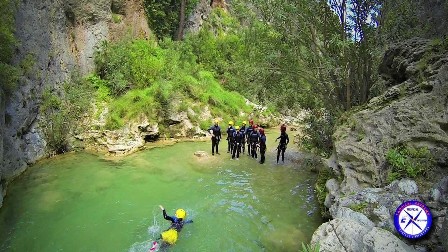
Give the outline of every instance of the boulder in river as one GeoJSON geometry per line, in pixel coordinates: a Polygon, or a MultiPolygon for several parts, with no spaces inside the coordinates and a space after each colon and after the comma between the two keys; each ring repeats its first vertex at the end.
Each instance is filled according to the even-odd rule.
{"type": "Polygon", "coordinates": [[[208,155],[208,153],[204,151],[197,151],[193,154],[196,156],[202,158],[203,157],[207,157],[208,155]]]}

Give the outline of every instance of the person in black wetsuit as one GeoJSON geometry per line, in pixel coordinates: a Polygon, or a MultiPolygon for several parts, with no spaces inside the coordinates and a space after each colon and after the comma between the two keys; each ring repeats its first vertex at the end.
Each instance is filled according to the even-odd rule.
{"type": "Polygon", "coordinates": [[[260,159],[260,164],[263,164],[265,162],[266,144],[266,136],[263,128],[260,128],[259,131],[260,136],[259,137],[259,145],[261,158],[260,159]]]}
{"type": "Polygon", "coordinates": [[[246,121],[243,121],[242,124],[241,128],[238,130],[240,131],[242,135],[241,147],[241,151],[244,155],[245,151],[246,135],[246,121]]]}
{"type": "Polygon", "coordinates": [[[286,125],[284,124],[282,124],[281,129],[280,127],[281,132],[280,136],[275,140],[276,142],[279,138],[280,139],[279,146],[278,144],[277,151],[277,163],[279,162],[280,152],[282,155],[282,162],[284,162],[284,154],[286,149],[289,142],[289,138],[287,133],[286,132],[286,125]]]}
{"type": "Polygon", "coordinates": [[[169,229],[174,229],[178,232],[180,232],[183,227],[184,224],[194,222],[191,220],[185,220],[186,215],[186,211],[183,209],[177,209],[175,213],[175,216],[169,216],[166,214],[166,210],[162,207],[164,206],[159,205],[162,211],[164,219],[171,221],[171,225],[169,229]]]}
{"type": "Polygon", "coordinates": [[[208,130],[212,135],[212,139],[211,137],[212,143],[212,155],[214,155],[215,151],[214,151],[216,147],[216,154],[219,154],[218,147],[219,143],[221,139],[221,129],[218,124],[218,120],[215,120],[215,122],[214,126],[210,127],[208,130]]]}
{"type": "Polygon", "coordinates": [[[252,158],[256,159],[257,157],[257,146],[259,143],[259,139],[258,126],[256,125],[253,126],[253,130],[251,133],[249,137],[250,137],[251,153],[252,158]]]}
{"type": "Polygon", "coordinates": [[[241,151],[241,147],[243,142],[244,136],[244,134],[240,131],[239,126],[237,126],[235,127],[235,131],[233,134],[233,146],[232,159],[236,158],[239,159],[239,156],[241,151]]]}
{"type": "Polygon", "coordinates": [[[171,225],[168,229],[161,233],[161,237],[152,243],[152,247],[148,251],[157,251],[159,247],[164,251],[166,250],[169,245],[174,245],[177,240],[178,234],[182,229],[184,224],[194,222],[191,220],[185,220],[186,215],[186,211],[183,209],[177,209],[174,216],[167,216],[166,211],[162,205],[158,205],[162,211],[164,219],[171,221],[171,225]],[[162,239],[162,242],[156,242],[162,239]]]}
{"type": "Polygon", "coordinates": [[[228,145],[228,149],[227,153],[231,153],[232,155],[233,148],[232,150],[233,144],[233,134],[235,131],[235,129],[233,127],[234,124],[233,121],[229,121],[229,126],[227,130],[227,137],[228,145]]]}
{"type": "Polygon", "coordinates": [[[245,132],[245,136],[247,143],[248,155],[251,156],[251,143],[250,136],[253,130],[253,120],[249,120],[249,125],[246,130],[245,132]]]}

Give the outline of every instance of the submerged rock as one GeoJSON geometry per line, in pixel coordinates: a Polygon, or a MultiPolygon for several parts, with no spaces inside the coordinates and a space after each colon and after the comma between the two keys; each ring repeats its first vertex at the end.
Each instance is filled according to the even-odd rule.
{"type": "Polygon", "coordinates": [[[200,157],[207,157],[208,155],[208,153],[204,151],[196,151],[194,154],[195,156],[200,157]]]}

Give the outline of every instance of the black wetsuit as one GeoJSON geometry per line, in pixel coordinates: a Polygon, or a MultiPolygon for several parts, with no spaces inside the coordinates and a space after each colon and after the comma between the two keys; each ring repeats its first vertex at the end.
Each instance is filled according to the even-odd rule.
{"type": "Polygon", "coordinates": [[[251,156],[251,143],[250,136],[253,131],[253,127],[252,126],[248,126],[248,127],[245,132],[246,139],[247,143],[248,151],[248,155],[251,156]]]}
{"type": "Polygon", "coordinates": [[[241,148],[242,142],[244,138],[244,134],[239,131],[235,131],[233,135],[233,146],[232,159],[234,159],[236,155],[236,158],[239,158],[239,155],[241,151],[241,148]]]}
{"type": "Polygon", "coordinates": [[[261,157],[260,162],[262,165],[265,161],[266,144],[266,135],[262,134],[259,139],[260,153],[261,157]]]}
{"type": "Polygon", "coordinates": [[[233,141],[233,133],[235,132],[235,128],[234,130],[233,126],[229,126],[227,130],[227,135],[228,147],[228,151],[226,152],[231,153],[232,153],[233,141]]]}
{"type": "Polygon", "coordinates": [[[209,131],[211,130],[213,131],[213,135],[211,139],[212,141],[212,154],[213,156],[215,152],[214,151],[216,147],[216,153],[219,154],[218,148],[219,142],[221,138],[221,130],[219,126],[215,125],[210,128],[209,127],[209,131]]]}
{"type": "Polygon", "coordinates": [[[192,223],[194,221],[190,220],[186,220],[185,222],[182,218],[180,218],[169,216],[166,214],[166,210],[163,210],[163,215],[164,219],[171,221],[171,225],[169,229],[174,229],[178,232],[180,232],[183,227],[184,224],[188,223],[192,223]]]}
{"type": "MultiPolygon", "coordinates": [[[[171,221],[171,225],[167,230],[171,229],[175,229],[178,232],[180,232],[183,227],[184,224],[190,223],[194,222],[191,220],[187,220],[185,221],[181,218],[180,218],[169,216],[166,214],[166,210],[164,209],[162,210],[164,219],[171,221]]],[[[156,251],[160,251],[164,252],[168,251],[170,244],[164,241],[163,240],[161,235],[157,240],[161,240],[161,242],[159,242],[160,246],[158,250],[156,251]]],[[[150,251],[153,251],[153,249],[150,249],[150,251]]]]}
{"type": "Polygon", "coordinates": [[[241,149],[242,153],[245,153],[245,149],[246,137],[246,126],[242,126],[239,131],[241,132],[242,136],[241,149]]]}
{"type": "Polygon", "coordinates": [[[282,162],[284,162],[284,155],[287,145],[289,142],[289,138],[287,133],[286,132],[282,132],[280,136],[277,139],[277,140],[280,139],[279,146],[278,144],[277,151],[277,163],[279,162],[280,152],[282,155],[282,162]]]}
{"type": "Polygon", "coordinates": [[[257,145],[259,142],[259,133],[257,131],[253,130],[250,135],[250,141],[251,151],[251,155],[253,158],[257,158],[257,145]]]}

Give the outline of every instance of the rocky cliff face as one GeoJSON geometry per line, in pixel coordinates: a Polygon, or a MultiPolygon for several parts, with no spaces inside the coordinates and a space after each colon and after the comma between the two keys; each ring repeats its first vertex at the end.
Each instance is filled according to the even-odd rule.
{"type": "Polygon", "coordinates": [[[431,41],[414,39],[390,48],[386,53],[380,68],[381,81],[376,84],[387,89],[383,94],[370,100],[366,107],[348,118],[346,123],[338,128],[334,136],[336,140],[336,153],[344,175],[342,190],[346,192],[351,192],[363,187],[384,186],[387,174],[385,157],[388,150],[400,144],[409,144],[420,147],[424,146],[428,147],[440,166],[446,167],[448,163],[448,64],[448,54],[440,51],[442,45],[433,45],[431,41]]]}
{"type": "Polygon", "coordinates": [[[448,55],[446,46],[438,41],[432,41],[420,39],[414,39],[393,46],[386,52],[379,69],[380,79],[375,88],[385,91],[381,95],[370,100],[368,104],[347,118],[345,123],[337,128],[335,133],[336,165],[332,168],[344,178],[341,183],[334,179],[327,181],[326,187],[329,192],[324,205],[329,208],[333,221],[322,225],[313,235],[313,243],[320,242],[322,251],[381,251],[385,247],[393,248],[397,251],[410,251],[414,250],[391,234],[397,235],[393,223],[393,216],[398,206],[406,200],[416,199],[424,202],[430,207],[433,214],[433,228],[429,235],[417,243],[416,249],[424,249],[430,247],[435,250],[447,248],[444,242],[448,239],[445,231],[448,227],[446,216],[448,205],[446,200],[448,189],[448,108],[448,55]],[[431,177],[426,179],[427,186],[419,188],[413,180],[396,181],[387,186],[386,178],[390,168],[386,164],[386,154],[388,150],[400,144],[422,147],[427,147],[437,162],[434,172],[431,177]],[[350,230],[359,230],[359,232],[352,234],[350,230]]]}
{"type": "Polygon", "coordinates": [[[195,33],[199,32],[205,20],[207,20],[207,19],[211,12],[213,8],[222,8],[226,10],[228,9],[227,1],[223,0],[200,0],[200,1],[193,12],[188,18],[187,22],[185,24],[185,34],[190,33],[195,33]]]}
{"type": "Polygon", "coordinates": [[[41,96],[44,89],[60,90],[63,83],[71,78],[74,73],[87,74],[94,69],[94,53],[101,45],[102,41],[119,39],[124,36],[139,37],[149,37],[150,33],[144,12],[142,0],[99,0],[95,1],[81,0],[56,1],[43,0],[39,1],[20,1],[16,17],[16,36],[19,42],[16,52],[15,62],[20,65],[24,73],[20,80],[19,89],[10,96],[0,98],[0,115],[1,134],[0,155],[1,159],[0,170],[0,207],[7,183],[13,178],[25,170],[28,165],[45,156],[45,148],[46,144],[39,129],[39,106],[41,102],[41,96]]]}
{"type": "MultiPolygon", "coordinates": [[[[0,90],[0,140],[4,138],[5,130],[5,97],[1,88],[0,90]]],[[[2,170],[4,169],[0,169],[0,207],[2,206],[3,198],[3,196],[5,193],[3,189],[3,183],[1,182],[2,178],[2,170]]],[[[3,141],[0,141],[0,167],[3,167],[3,141]]]]}

